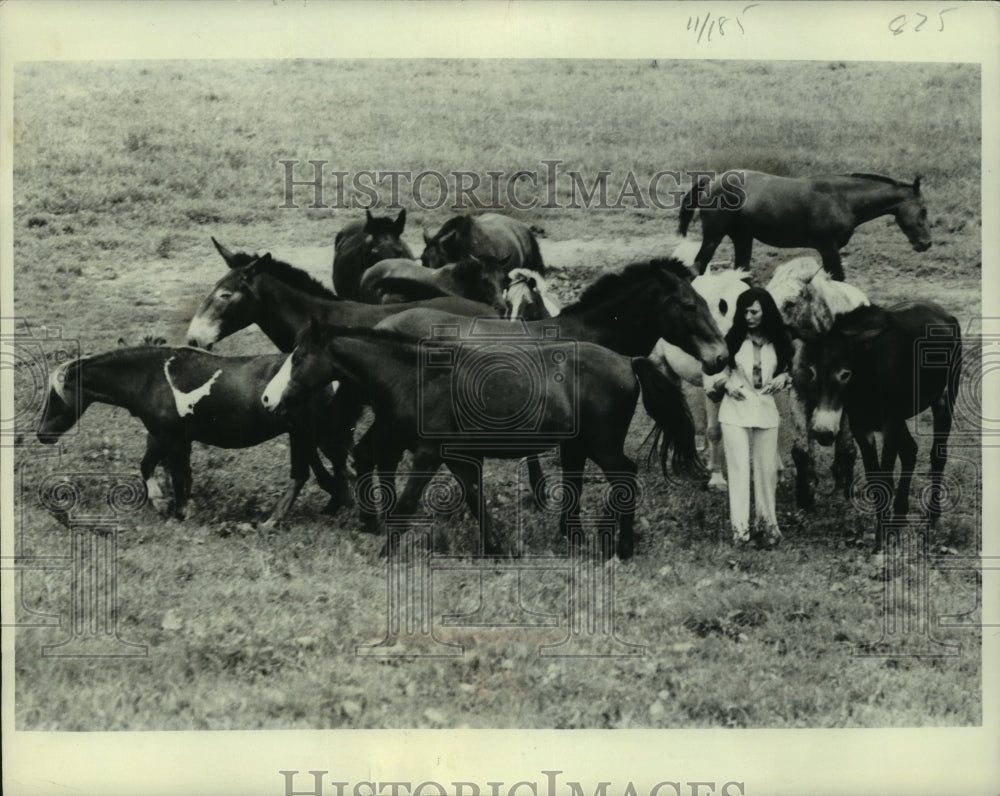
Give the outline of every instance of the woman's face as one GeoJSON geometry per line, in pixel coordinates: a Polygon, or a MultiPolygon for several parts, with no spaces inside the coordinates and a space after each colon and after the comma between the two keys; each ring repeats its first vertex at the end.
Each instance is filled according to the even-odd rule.
{"type": "Polygon", "coordinates": [[[755,330],[760,327],[762,320],[762,309],[760,303],[756,301],[745,309],[745,320],[748,329],[755,330]]]}

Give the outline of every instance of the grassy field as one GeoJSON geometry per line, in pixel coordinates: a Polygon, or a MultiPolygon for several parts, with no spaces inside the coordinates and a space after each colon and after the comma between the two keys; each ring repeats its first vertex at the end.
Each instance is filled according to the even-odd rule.
{"type": "MultiPolygon", "coordinates": [[[[361,209],[309,209],[310,189],[298,189],[299,209],[284,209],[282,159],[329,161],[330,170],[540,171],[537,197],[549,196],[543,160],[592,176],[604,168],[615,187],[632,171],[641,187],[660,169],[756,168],[789,174],[876,171],[909,180],[922,173],[935,246],[919,255],[885,218],[861,227],[844,253],[847,277],[880,304],[922,296],[944,303],[970,330],[981,313],[979,74],[967,65],[828,63],[408,61],[340,62],[284,61],[23,65],[15,72],[15,311],[35,325],[58,325],[89,354],[155,334],[181,345],[190,315],[225,268],[210,245],[210,234],[235,249],[269,250],[328,282],[334,234],[361,209]]],[[[354,652],[384,632],[386,581],[381,539],[364,535],[354,515],[320,517],[324,494],[310,483],[283,528],[269,534],[256,528],[286,483],[287,446],[277,440],[244,452],[195,447],[193,520],[164,522],[148,507],[123,519],[118,556],[120,636],[149,647],[146,658],[56,659],[40,656],[42,646],[65,639],[67,628],[20,630],[17,639],[16,722],[21,729],[107,730],[380,727],[859,727],[975,725],[981,721],[979,630],[934,627],[934,638],[962,647],[953,658],[853,656],[882,635],[882,569],[871,553],[871,523],[840,496],[822,497],[816,515],[797,514],[788,478],[779,486],[778,507],[787,542],[778,550],[735,552],[728,543],[726,499],[693,483],[665,484],[653,468],[644,467],[638,555],[614,568],[619,638],[647,648],[632,658],[550,658],[537,651],[565,635],[566,584],[560,575],[531,573],[521,583],[524,608],[561,615],[561,628],[436,628],[438,637],[465,646],[462,658],[375,661],[354,652]]],[[[647,207],[610,210],[537,208],[517,215],[546,231],[541,243],[558,295],[566,302],[600,274],[640,258],[669,253],[676,243],[677,211],[647,207]]],[[[14,495],[24,554],[66,555],[67,531],[37,503],[36,486],[53,471],[137,473],[144,442],[141,426],[120,410],[94,405],[57,461],[40,457],[33,438],[24,437],[17,452],[25,492],[14,495]]],[[[981,485],[976,417],[959,416],[949,468],[964,496],[931,538],[935,554],[971,554],[978,549],[981,485]]],[[[491,513],[534,554],[559,553],[563,545],[551,516],[517,514],[516,465],[489,464],[486,481],[491,513]]],[[[22,612],[68,613],[68,577],[58,571],[22,574],[22,612]]],[[[967,573],[931,571],[932,615],[975,609],[978,584],[967,573]]],[[[435,580],[434,616],[473,610],[480,582],[470,573],[446,572],[435,580]]],[[[472,548],[473,524],[461,514],[435,524],[435,550],[462,556],[472,548]]],[[[404,197],[409,216],[406,238],[419,253],[421,226],[434,229],[453,212],[447,207],[425,212],[404,197]]],[[[270,353],[270,343],[254,328],[219,345],[221,354],[270,353]]],[[[512,576],[492,571],[485,581],[501,614],[510,620],[512,576]]],[[[754,272],[765,282],[775,265],[801,252],[756,246],[754,272]]],[[[627,449],[636,457],[650,420],[638,412],[627,449]]],[[[928,438],[923,436],[914,495],[926,484],[928,438]]],[[[554,187],[560,204],[569,204],[569,181],[554,187]]],[[[823,454],[819,489],[831,491],[823,454]]]]}

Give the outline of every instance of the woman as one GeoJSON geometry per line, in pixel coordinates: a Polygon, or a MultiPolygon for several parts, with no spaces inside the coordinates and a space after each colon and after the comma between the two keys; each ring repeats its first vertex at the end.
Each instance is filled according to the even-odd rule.
{"type": "Polygon", "coordinates": [[[749,542],[751,455],[752,461],[756,515],[766,546],[776,546],[781,538],[775,511],[775,498],[778,466],[777,449],[779,417],[773,394],[791,385],[792,344],[773,299],[765,289],[753,286],[737,298],[733,325],[725,337],[729,353],[729,370],[725,373],[724,394],[719,412],[728,474],[731,522],[735,544],[742,546],[749,542]]]}

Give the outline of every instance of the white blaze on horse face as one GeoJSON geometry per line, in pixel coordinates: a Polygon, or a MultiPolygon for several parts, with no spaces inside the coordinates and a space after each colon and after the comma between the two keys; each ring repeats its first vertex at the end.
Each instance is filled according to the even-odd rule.
{"type": "Polygon", "coordinates": [[[839,432],[842,410],[828,407],[820,407],[813,414],[812,427],[813,433],[835,435],[839,432]]]}
{"type": "Polygon", "coordinates": [[[270,411],[274,411],[280,403],[291,379],[292,369],[292,355],[289,355],[279,370],[268,384],[264,392],[261,397],[262,404],[270,411]]]}
{"type": "Polygon", "coordinates": [[[223,371],[219,369],[211,376],[209,380],[199,387],[189,392],[180,391],[174,384],[170,374],[170,366],[175,358],[171,356],[164,364],[164,373],[168,384],[172,392],[179,416],[184,417],[193,414],[197,403],[209,394],[214,383],[221,375],[223,371]]]}
{"type": "Polygon", "coordinates": [[[61,365],[52,372],[49,378],[49,384],[50,388],[64,403],[68,403],[65,394],[65,374],[72,362],[66,362],[61,365]]]}
{"type": "Polygon", "coordinates": [[[199,314],[191,320],[187,334],[187,339],[202,347],[213,344],[218,341],[221,331],[221,324],[216,320],[211,320],[206,318],[199,314]]]}

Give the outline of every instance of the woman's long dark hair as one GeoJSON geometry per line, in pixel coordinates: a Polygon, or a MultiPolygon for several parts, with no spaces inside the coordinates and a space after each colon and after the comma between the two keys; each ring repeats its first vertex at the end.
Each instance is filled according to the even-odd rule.
{"type": "Polygon", "coordinates": [[[733,324],[725,338],[729,353],[730,367],[734,365],[734,358],[747,337],[748,331],[745,315],[746,309],[756,302],[760,304],[762,315],[761,324],[759,328],[760,334],[774,346],[777,358],[776,375],[790,370],[793,352],[791,340],[783,322],[779,311],[771,295],[763,287],[751,287],[739,295],[736,302],[733,324]]]}

